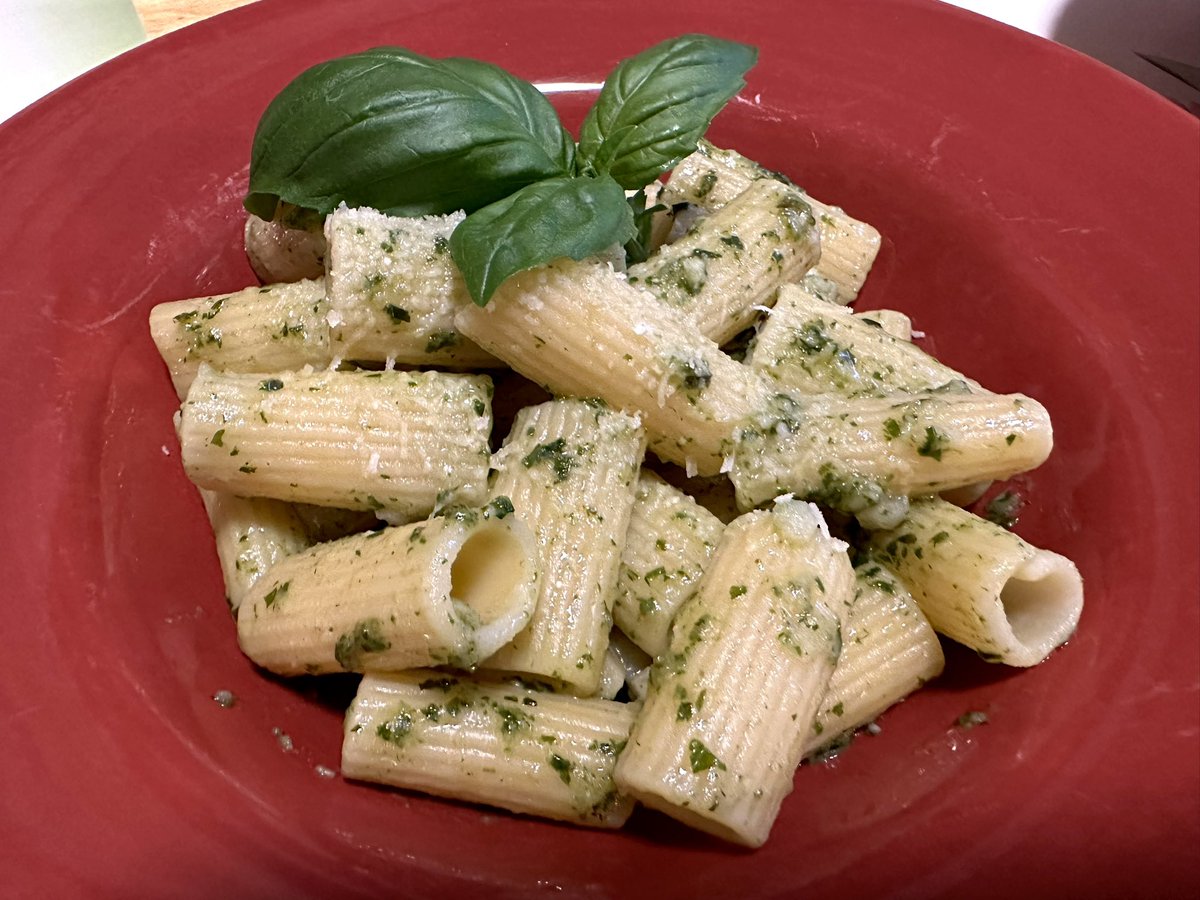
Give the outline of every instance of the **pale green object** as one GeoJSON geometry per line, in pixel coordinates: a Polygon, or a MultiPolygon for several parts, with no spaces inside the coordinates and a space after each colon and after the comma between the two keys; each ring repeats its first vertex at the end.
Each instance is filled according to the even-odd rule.
{"type": "Polygon", "coordinates": [[[145,38],[144,26],[130,0],[0,0],[0,122],[96,65],[143,42],[145,38]]]}

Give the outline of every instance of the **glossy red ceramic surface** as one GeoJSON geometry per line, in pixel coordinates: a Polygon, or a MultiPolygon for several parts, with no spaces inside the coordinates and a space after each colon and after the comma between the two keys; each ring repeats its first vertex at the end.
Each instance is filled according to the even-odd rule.
{"type": "MultiPolygon", "coordinates": [[[[76,81],[0,128],[0,419],[4,424],[0,686],[0,894],[35,897],[742,896],[1195,896],[1200,825],[1197,503],[1198,303],[1200,299],[1200,138],[1195,120],[1123,77],[1065,49],[932,2],[687,3],[656,10],[633,0],[504,3],[268,0],[155,41],[76,81]],[[596,833],[321,777],[317,766],[337,768],[346,684],[293,686],[261,675],[238,652],[202,507],[178,464],[171,386],[145,328],[154,302],[239,288],[252,278],[239,245],[251,131],[269,98],[303,67],[330,56],[391,42],[432,54],[481,56],[538,81],[598,81],[617,59],[683,30],[702,30],[758,44],[762,62],[711,133],[879,227],[886,240],[861,302],[907,309],[938,354],[996,389],[1026,391],[1053,414],[1058,446],[1047,465],[1019,481],[1028,499],[1018,532],[1079,561],[1088,604],[1077,636],[1039,669],[1010,672],[951,649],[946,678],[883,717],[880,736],[861,739],[832,765],[802,769],[767,847],[753,853],[731,848],[640,811],[622,833],[596,833]],[[953,726],[961,712],[984,709],[991,723],[968,732],[953,726]],[[221,688],[239,697],[230,710],[210,699],[221,688]]],[[[577,125],[589,97],[557,94],[567,120],[577,125]]]]}

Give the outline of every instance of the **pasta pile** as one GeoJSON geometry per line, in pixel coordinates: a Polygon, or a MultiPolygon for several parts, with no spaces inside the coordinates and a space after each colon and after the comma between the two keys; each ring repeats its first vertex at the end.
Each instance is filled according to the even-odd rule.
{"type": "Polygon", "coordinates": [[[264,287],[156,306],[149,324],[182,402],[177,422],[184,468],[206,501],[242,651],[275,674],[364,673],[344,724],[343,775],[571,822],[618,828],[639,802],[716,836],[752,847],[764,843],[801,762],[871,720],[943,670],[937,631],[1005,665],[1034,666],[1072,634],[1082,609],[1082,583],[1073,563],[949,502],[978,497],[987,484],[1040,465],[1053,445],[1047,410],[1024,394],[996,394],[919,350],[903,313],[849,310],[876,256],[880,234],[738,154],[703,142],[661,188],[657,252],[629,269],[614,259],[562,260],[512,276],[483,309],[472,304],[446,248],[460,215],[407,219],[342,207],[327,218],[324,237],[289,243],[257,219],[246,232],[264,287]],[[747,327],[756,328],[742,360],[721,349],[747,327]],[[494,420],[512,406],[512,426],[493,452],[494,420]]]}

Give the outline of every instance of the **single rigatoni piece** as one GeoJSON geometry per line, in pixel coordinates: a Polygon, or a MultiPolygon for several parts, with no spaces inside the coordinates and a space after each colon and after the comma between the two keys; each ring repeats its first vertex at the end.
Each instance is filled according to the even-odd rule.
{"type": "Polygon", "coordinates": [[[327,218],[328,260],[327,288],[330,306],[331,345],[336,358],[373,362],[391,362],[415,366],[445,365],[467,368],[497,366],[497,361],[461,336],[453,323],[456,310],[472,301],[449,251],[449,237],[464,215],[460,212],[445,216],[414,218],[389,216],[368,208],[338,208],[327,218]]]}
{"type": "Polygon", "coordinates": [[[491,383],[487,377],[428,372],[343,372],[256,374],[219,373],[203,365],[182,407],[179,431],[184,469],[201,488],[349,509],[370,510],[391,521],[411,521],[429,515],[436,505],[478,505],[486,496],[491,383]]]}
{"type": "Polygon", "coordinates": [[[344,671],[384,671],[438,665],[472,668],[501,647],[529,621],[537,596],[536,548],[528,528],[511,515],[511,506],[497,500],[482,510],[464,509],[424,522],[352,536],[313,547],[282,560],[251,587],[238,611],[238,637],[242,650],[257,664],[281,675],[314,674],[344,671]]]}
{"type": "Polygon", "coordinates": [[[443,672],[415,672],[364,676],[345,720],[341,768],[345,776],[574,823],[607,828],[619,828],[633,811],[633,800],[618,793],[611,775],[626,742],[634,713],[628,705],[594,698],[584,699],[532,690],[516,682],[487,682],[447,677],[443,672]]]}
{"type": "Polygon", "coordinates": [[[200,489],[200,493],[211,523],[217,552],[226,586],[226,598],[232,610],[236,611],[250,587],[279,561],[308,547],[311,541],[304,525],[291,504],[276,500],[238,497],[228,493],[200,489]]]}
{"type": "Polygon", "coordinates": [[[556,680],[582,696],[598,692],[612,619],[611,607],[634,494],[634,485],[645,448],[645,436],[636,419],[592,401],[558,400],[521,410],[505,443],[493,460],[492,496],[507,495],[520,518],[534,530],[542,585],[535,614],[527,627],[486,663],[489,668],[536,675],[556,680]]]}
{"type": "Polygon", "coordinates": [[[720,520],[689,496],[652,473],[644,472],[639,477],[629,526],[621,556],[621,564],[613,613],[615,622],[634,643],[651,656],[657,656],[667,649],[671,622],[680,606],[696,592],[705,567],[714,550],[724,527],[720,520]]]}
{"type": "Polygon", "coordinates": [[[757,181],[730,203],[704,219],[676,241],[662,247],[645,262],[631,266],[626,274],[630,283],[639,284],[665,302],[683,310],[705,336],[721,345],[748,326],[760,315],[757,308],[770,301],[781,284],[799,280],[820,256],[820,239],[810,207],[799,190],[777,181],[757,181]]]}
{"type": "Polygon", "coordinates": [[[236,372],[282,371],[299,369],[307,365],[324,368],[331,362],[324,287],[320,280],[248,288],[231,294],[162,303],[152,308],[149,320],[151,336],[168,367],[179,398],[185,397],[200,365],[206,362],[218,369],[236,372]]]}
{"type": "Polygon", "coordinates": [[[872,561],[856,567],[856,593],[843,634],[841,654],[803,750],[805,757],[847,738],[854,730],[871,722],[886,710],[940,674],[944,666],[944,656],[936,634],[907,589],[895,575],[878,563],[872,561]]]}
{"type": "MultiPolygon", "coordinates": [[[[663,202],[671,204],[685,202],[716,210],[731,202],[756,182],[767,180],[791,184],[790,180],[780,173],[771,171],[733,151],[720,149],[702,139],[694,153],[676,165],[663,193],[663,202]]],[[[803,198],[811,207],[820,231],[821,251],[820,258],[813,271],[823,280],[827,280],[837,286],[837,302],[848,304],[856,298],[880,248],[881,236],[875,228],[849,216],[840,208],[822,203],[805,193],[803,198]]]]}
{"type": "Polygon", "coordinates": [[[1064,556],[1032,546],[1013,533],[942,500],[929,498],[913,502],[907,519],[896,529],[871,536],[872,551],[908,585],[914,598],[937,631],[975,650],[986,660],[1014,666],[1031,666],[1040,662],[1073,634],[1083,607],[1083,583],[1076,566],[1064,556]]]}
{"type": "Polygon", "coordinates": [[[821,300],[799,285],[788,285],[780,290],[777,302],[756,336],[747,363],[781,390],[794,394],[836,394],[849,397],[867,397],[930,390],[952,383],[960,383],[974,392],[983,392],[977,384],[907,341],[892,335],[873,319],[856,316],[849,309],[821,300]]]}
{"type": "Polygon", "coordinates": [[[731,474],[740,504],[749,509],[784,493],[793,493],[842,512],[858,515],[886,510],[894,498],[937,492],[990,479],[1002,479],[1041,465],[1051,450],[1053,438],[1048,412],[1039,403],[1021,394],[1007,395],[927,392],[883,398],[814,396],[781,408],[775,418],[763,418],[741,430],[731,474]]]}
{"type": "Polygon", "coordinates": [[[654,453],[695,473],[711,475],[720,472],[725,456],[733,451],[733,432],[750,411],[768,406],[768,391],[762,379],[721,352],[715,343],[703,337],[683,313],[628,283],[608,266],[587,262],[562,261],[518,274],[504,282],[486,308],[464,307],[455,319],[463,332],[522,374],[560,396],[599,396],[613,408],[640,414],[654,453]]]}
{"type": "Polygon", "coordinates": [[[649,692],[614,775],[621,791],[694,827],[742,844],[758,847],[765,841],[784,797],[791,791],[794,771],[839,654],[841,629],[854,594],[854,576],[842,542],[830,538],[820,512],[810,504],[790,500],[778,503],[773,512],[748,513],[727,527],[696,596],[681,609],[673,626],[670,649],[652,666],[649,692]]]}

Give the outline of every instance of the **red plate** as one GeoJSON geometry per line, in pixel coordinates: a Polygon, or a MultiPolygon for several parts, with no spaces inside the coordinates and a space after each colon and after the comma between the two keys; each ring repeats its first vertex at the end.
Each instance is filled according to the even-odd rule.
{"type": "MultiPolygon", "coordinates": [[[[378,896],[440,894],[736,897],[762,895],[1012,896],[1018,893],[1195,894],[1200,820],[1197,511],[1200,196],[1197,122],[1139,85],[1073,52],[933,2],[815,0],[802,4],[689,2],[687,16],[653,16],[636,0],[521,1],[515,4],[267,0],[153,42],[76,81],[0,128],[0,181],[4,194],[0,409],[7,433],[1,523],[6,605],[0,672],[0,880],[9,894],[36,896],[378,896]],[[767,847],[753,853],[732,849],[641,811],[621,834],[586,831],[321,777],[315,766],[337,767],[344,684],[319,694],[264,677],[239,655],[201,505],[181,472],[172,428],[173,392],[146,331],[146,313],[158,301],[234,289],[250,281],[239,238],[251,132],[268,99],[302,68],[327,57],[390,42],[432,54],[480,56],[540,81],[597,81],[620,58],[681,30],[702,30],[758,44],[762,57],[744,94],[719,119],[712,136],[792,175],[815,194],[878,226],[887,239],[861,303],[907,309],[947,361],[997,389],[1027,391],[1051,409],[1059,444],[1049,463],[1023,481],[1030,500],[1018,530],[1030,540],[1074,557],[1086,578],[1087,604],[1078,636],[1041,668],[1010,672],[951,651],[948,677],[883,718],[881,736],[861,739],[833,765],[802,770],[767,847]],[[991,724],[965,733],[953,721],[968,709],[986,710],[991,724]],[[240,698],[227,710],[210,699],[221,688],[240,698]],[[289,734],[295,750],[283,752],[273,729],[289,734]]],[[[577,124],[589,97],[559,95],[566,119],[577,124]]]]}

